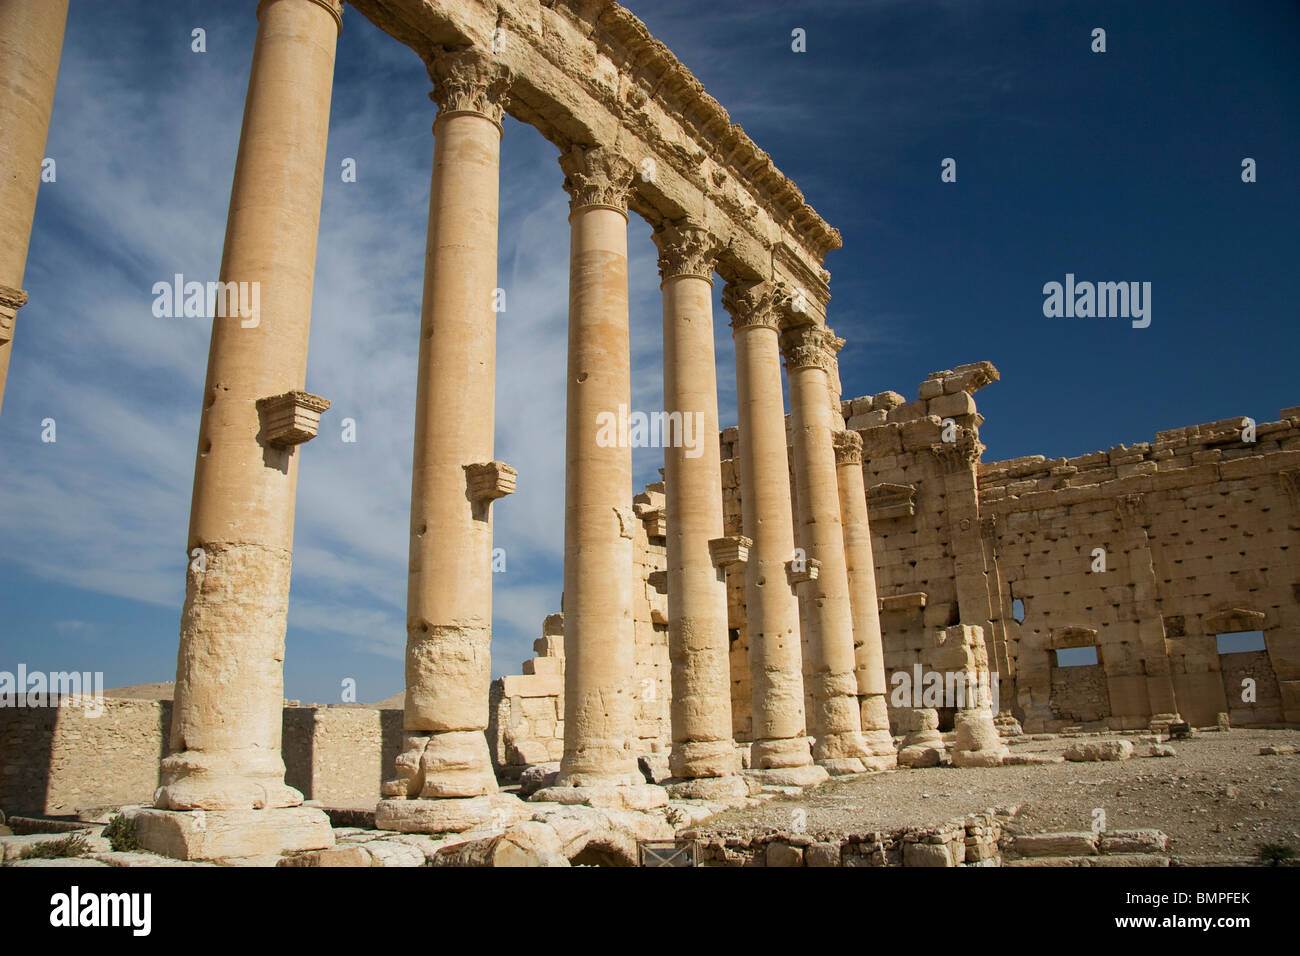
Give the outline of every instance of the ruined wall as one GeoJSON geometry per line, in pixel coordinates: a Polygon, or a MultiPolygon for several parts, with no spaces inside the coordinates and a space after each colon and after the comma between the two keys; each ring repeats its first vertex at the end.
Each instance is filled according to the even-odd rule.
{"type": "Polygon", "coordinates": [[[0,808],[8,813],[73,814],[78,808],[126,803],[150,803],[159,781],[159,761],[167,752],[166,741],[172,702],[104,698],[102,714],[77,706],[51,707],[0,707],[0,808]]]}
{"type": "Polygon", "coordinates": [[[286,783],[302,792],[305,798],[332,807],[362,807],[371,810],[378,801],[385,768],[391,767],[401,748],[403,711],[394,709],[382,710],[358,706],[330,706],[326,707],[286,707],[283,713],[283,753],[286,766],[286,783]]]}
{"type": "Polygon", "coordinates": [[[1300,466],[1300,409],[1286,409],[1280,421],[1257,424],[1253,441],[1243,440],[1242,417],[1158,433],[1153,441],[1067,459],[1024,458],[980,465],[980,510],[990,528],[1004,606],[1018,598],[1024,602],[1024,622],[1007,621],[1018,710],[1029,728],[1054,729],[1074,721],[1052,706],[1052,650],[1069,646],[1097,646],[1108,687],[1111,727],[1145,727],[1153,713],[1148,698],[1152,676],[1167,666],[1181,716],[1195,725],[1213,725],[1217,712],[1229,712],[1238,724],[1300,722],[1300,576],[1292,550],[1297,541],[1297,477],[1300,466]],[[1257,702],[1242,702],[1239,675],[1232,678],[1233,693],[1225,693],[1225,659],[1218,654],[1216,634],[1262,629],[1268,653],[1248,662],[1257,683],[1257,702]]]}

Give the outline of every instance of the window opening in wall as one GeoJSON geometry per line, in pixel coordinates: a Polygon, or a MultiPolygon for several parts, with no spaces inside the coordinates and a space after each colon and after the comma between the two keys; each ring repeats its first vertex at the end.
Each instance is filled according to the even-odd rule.
{"type": "Polygon", "coordinates": [[[1070,667],[1096,665],[1098,661],[1097,647],[1093,646],[1080,647],[1055,650],[1057,667],[1070,667]]]}
{"type": "Polygon", "coordinates": [[[1266,650],[1263,631],[1256,630],[1243,632],[1216,634],[1217,652],[1223,654],[1262,651],[1266,650]]]}
{"type": "Polygon", "coordinates": [[[1017,598],[1013,600],[1012,612],[1014,620],[1019,623],[1023,622],[1025,618],[1025,610],[1023,600],[1017,598]]]}

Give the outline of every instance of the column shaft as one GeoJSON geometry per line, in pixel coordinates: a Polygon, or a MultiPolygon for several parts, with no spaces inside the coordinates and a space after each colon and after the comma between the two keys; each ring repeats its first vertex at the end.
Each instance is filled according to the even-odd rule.
{"type": "Polygon", "coordinates": [[[784,341],[790,393],[796,483],[798,487],[798,536],[810,559],[819,562],[818,577],[800,584],[800,601],[806,611],[804,618],[812,631],[806,643],[811,659],[805,669],[812,683],[814,752],[815,761],[832,772],[857,772],[866,768],[861,759],[871,755],[862,737],[858,702],[852,614],[840,513],[827,375],[834,357],[835,338],[825,327],[806,325],[786,332],[784,341]]]}
{"type": "Polygon", "coordinates": [[[16,315],[27,298],[22,286],[43,161],[68,9],[68,0],[0,0],[0,129],[3,133],[0,149],[0,405],[2,409],[16,315]]]}
{"type": "Polygon", "coordinates": [[[739,418],[743,534],[753,541],[746,567],[745,607],[752,681],[753,735],[751,766],[756,769],[803,767],[812,764],[805,728],[802,668],[797,600],[789,583],[787,567],[794,550],[792,505],[786,444],[778,335],[770,288],[727,286],[727,303],[733,317],[739,418]]]}
{"type": "MultiPolygon", "coordinates": [[[[304,383],[334,60],[340,13],[312,0],[270,0],[261,7],[232,193],[220,278],[225,283],[245,283],[254,309],[214,319],[196,465],[187,553],[189,561],[171,732],[172,755],[164,759],[157,806],[166,809],[243,809],[297,805],[302,795],[285,785],[281,745],[284,641],[288,602],[298,453],[273,437],[272,421],[258,408],[258,400],[302,390],[304,383]]],[[[301,412],[320,412],[322,405],[293,401],[301,412]]]]}
{"type": "Polygon", "coordinates": [[[674,778],[721,777],[738,771],[739,765],[731,736],[730,675],[726,592],[721,570],[714,567],[709,542],[723,536],[723,519],[712,308],[712,241],[704,229],[669,225],[656,232],[663,284],[664,405],[670,422],[681,422],[676,434],[665,437],[665,476],[667,543],[667,590],[672,691],[671,718],[673,745],[669,763],[674,778]]]}
{"type": "Polygon", "coordinates": [[[891,763],[895,750],[890,731],[886,700],[887,688],[873,551],[862,467],[861,437],[854,431],[841,431],[835,437],[836,469],[855,646],[856,673],[863,737],[875,756],[891,763]]]}
{"type": "Polygon", "coordinates": [[[499,174],[502,104],[508,77],[488,56],[471,51],[439,57],[430,64],[438,103],[427,237],[413,460],[407,615],[405,740],[395,779],[384,786],[387,797],[459,798],[495,794],[497,786],[484,733],[487,726],[492,612],[492,499],[508,492],[505,486],[490,487],[494,476],[513,482],[513,471],[493,465],[499,174]],[[481,471],[488,477],[488,488],[475,480],[481,471]]]}
{"type": "Polygon", "coordinates": [[[630,364],[626,198],[632,175],[631,165],[604,147],[574,148],[561,158],[572,199],[567,384],[564,589],[565,671],[565,741],[559,785],[575,787],[641,784],[632,747],[634,688],[632,470],[631,449],[616,425],[630,404],[630,364]]]}

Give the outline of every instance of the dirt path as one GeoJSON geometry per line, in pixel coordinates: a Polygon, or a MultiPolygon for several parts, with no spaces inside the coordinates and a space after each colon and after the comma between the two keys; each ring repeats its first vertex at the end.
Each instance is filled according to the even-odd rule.
{"type": "MultiPolygon", "coordinates": [[[[1255,857],[1259,843],[1285,844],[1300,854],[1300,755],[1260,756],[1261,745],[1287,744],[1300,747],[1300,731],[1233,730],[1227,733],[1201,733],[1190,739],[1173,743],[1177,756],[1162,758],[1135,757],[1127,761],[958,769],[945,766],[838,779],[797,797],[780,797],[757,809],[731,811],[710,819],[695,829],[710,833],[748,833],[767,829],[846,833],[935,824],[994,807],[1020,807],[1009,830],[1022,833],[1091,829],[1095,810],[1105,811],[1105,829],[1158,828],[1170,835],[1169,850],[1176,857],[1255,857]]],[[[1066,738],[1038,741],[1021,738],[1011,746],[1014,753],[1061,753],[1072,740],[1066,738]]],[[[1137,744],[1135,754],[1145,753],[1145,745],[1137,744]]]]}

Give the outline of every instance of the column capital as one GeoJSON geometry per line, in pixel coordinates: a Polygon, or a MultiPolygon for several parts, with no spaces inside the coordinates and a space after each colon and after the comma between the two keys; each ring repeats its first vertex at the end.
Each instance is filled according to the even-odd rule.
{"type": "Polygon", "coordinates": [[[781,346],[787,371],[794,371],[806,368],[818,368],[832,375],[837,369],[836,353],[844,346],[844,340],[835,336],[832,330],[824,326],[810,324],[786,329],[781,336],[781,346]]]}
{"type": "Polygon", "coordinates": [[[723,306],[731,316],[731,326],[734,334],[748,327],[761,327],[779,331],[780,326],[777,302],[780,291],[777,284],[766,280],[749,283],[730,281],[725,285],[722,298],[723,306]]]}
{"type": "Polygon", "coordinates": [[[573,145],[558,158],[565,176],[564,187],[571,197],[571,212],[590,206],[610,208],[627,216],[627,205],[635,172],[633,164],[611,147],[599,145],[589,146],[573,145]]]}
{"type": "MultiPolygon", "coordinates": [[[[343,5],[341,0],[305,0],[323,8],[333,17],[340,32],[342,28],[343,5]]],[[[260,19],[263,8],[277,1],[275,0],[261,0],[256,11],[256,16],[260,19]]]]}
{"type": "Polygon", "coordinates": [[[832,431],[832,440],[837,466],[851,464],[860,465],[862,461],[862,438],[858,432],[850,430],[832,431]]]}
{"type": "Polygon", "coordinates": [[[964,470],[969,471],[977,466],[986,447],[978,440],[977,433],[972,429],[960,426],[956,431],[955,441],[944,441],[930,446],[931,453],[937,458],[945,474],[959,473],[964,470]]]}
{"type": "Polygon", "coordinates": [[[659,250],[659,269],[662,283],[674,277],[689,276],[701,278],[712,284],[712,276],[718,249],[718,240],[705,228],[685,219],[665,222],[654,230],[652,237],[659,250]]]}
{"type": "Polygon", "coordinates": [[[478,114],[500,125],[503,118],[509,90],[513,77],[508,67],[490,55],[476,49],[468,49],[464,51],[435,53],[426,60],[429,76],[435,86],[429,97],[438,105],[438,119],[453,112],[466,112],[478,114]]]}

